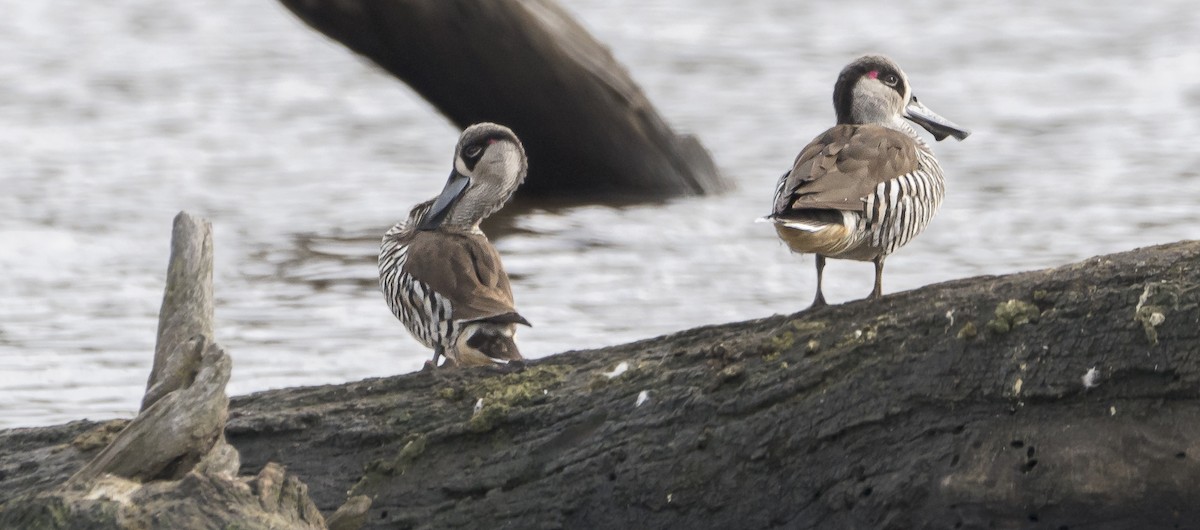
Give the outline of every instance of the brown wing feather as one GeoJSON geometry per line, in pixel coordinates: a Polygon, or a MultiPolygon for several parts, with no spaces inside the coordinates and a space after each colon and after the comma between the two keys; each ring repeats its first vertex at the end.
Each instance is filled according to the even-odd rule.
{"type": "Polygon", "coordinates": [[[486,237],[476,234],[459,234],[436,231],[422,231],[415,234],[410,244],[405,268],[415,279],[424,283],[434,291],[450,301],[453,320],[468,321],[494,319],[512,319],[512,314],[524,321],[516,312],[509,282],[498,254],[486,237]]]}
{"type": "Polygon", "coordinates": [[[774,207],[774,214],[780,215],[796,209],[826,209],[860,211],[864,206],[864,200],[880,183],[907,174],[918,167],[916,145],[911,138],[899,131],[876,125],[837,125],[816,138],[801,151],[779,189],[774,207]]]}

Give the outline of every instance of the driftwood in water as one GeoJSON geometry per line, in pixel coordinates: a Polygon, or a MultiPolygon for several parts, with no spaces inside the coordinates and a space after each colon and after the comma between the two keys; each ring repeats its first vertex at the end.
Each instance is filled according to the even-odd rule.
{"type": "MultiPolygon", "coordinates": [[[[103,448],[58,488],[49,487],[59,481],[34,481],[42,487],[26,489],[0,507],[0,528],[126,529],[145,528],[297,528],[318,530],[326,528],[322,516],[308,496],[306,486],[276,463],[264,465],[255,477],[235,478],[240,465],[238,452],[224,440],[229,401],[225,392],[231,369],[230,357],[212,340],[212,229],[207,221],[182,212],[175,218],[170,259],[153,366],[140,412],[131,422],[110,422],[77,436],[70,444],[81,455],[103,448]]],[[[347,507],[348,512],[367,510],[360,502],[347,507]]],[[[42,460],[61,464],[55,457],[42,460]]]]}
{"type": "MultiPolygon", "coordinates": [[[[747,322],[700,328],[640,342],[537,360],[516,374],[479,370],[435,371],[333,386],[276,390],[233,399],[227,435],[251,473],[270,461],[282,462],[308,483],[318,507],[332,513],[348,491],[375,499],[365,521],[373,528],[476,528],[480,525],[515,528],[1016,528],[1032,525],[1050,528],[1188,527],[1200,519],[1200,298],[1200,242],[1185,242],[1085,260],[1072,266],[1005,276],[972,278],[862,301],[747,322]]],[[[98,426],[80,423],[0,432],[0,502],[38,481],[60,480],[86,453],[62,444],[98,426]]]]}
{"type": "Polygon", "coordinates": [[[280,0],[306,23],[362,54],[405,82],[461,128],[478,121],[492,121],[511,127],[521,139],[530,159],[529,177],[518,193],[522,195],[577,197],[611,195],[646,198],[715,192],[726,187],[708,153],[694,137],[676,135],[612,54],[553,0],[502,0],[486,2],[464,0],[280,0]]]}

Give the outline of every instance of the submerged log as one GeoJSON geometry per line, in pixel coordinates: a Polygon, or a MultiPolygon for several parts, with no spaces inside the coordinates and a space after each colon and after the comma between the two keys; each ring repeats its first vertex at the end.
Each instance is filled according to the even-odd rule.
{"type": "Polygon", "coordinates": [[[401,79],[461,128],[478,121],[492,121],[511,127],[521,139],[531,161],[527,181],[517,193],[528,196],[592,197],[608,195],[648,198],[717,192],[726,187],[708,153],[694,137],[676,135],[612,54],[553,0],[506,0],[487,2],[464,0],[280,0],[289,9],[314,28],[339,41],[401,79]]]}
{"type": "MultiPolygon", "coordinates": [[[[1035,525],[1052,528],[1187,527],[1200,520],[1200,297],[1200,242],[1185,242],[1090,259],[1055,269],[950,282],[887,296],[879,302],[862,301],[740,323],[705,327],[644,341],[533,361],[521,372],[502,374],[483,369],[419,373],[339,385],[270,391],[233,399],[227,435],[243,456],[243,470],[253,472],[269,461],[282,462],[309,484],[318,508],[331,513],[349,492],[375,499],[365,519],[370,528],[476,528],[480,525],[517,528],[1017,528],[1035,525]]],[[[0,432],[0,502],[37,480],[59,479],[84,453],[66,444],[94,423],[0,432]]]]}

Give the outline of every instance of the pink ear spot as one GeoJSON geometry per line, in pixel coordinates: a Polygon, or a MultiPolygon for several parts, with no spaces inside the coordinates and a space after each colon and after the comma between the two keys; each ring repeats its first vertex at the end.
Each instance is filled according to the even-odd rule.
{"type": "Polygon", "coordinates": [[[876,70],[872,70],[867,73],[867,76],[873,79],[877,79],[878,75],[878,71],[876,70]]]}
{"type": "Polygon", "coordinates": [[[488,138],[487,141],[488,145],[490,145],[496,143],[498,140],[495,138],[488,138]]]}

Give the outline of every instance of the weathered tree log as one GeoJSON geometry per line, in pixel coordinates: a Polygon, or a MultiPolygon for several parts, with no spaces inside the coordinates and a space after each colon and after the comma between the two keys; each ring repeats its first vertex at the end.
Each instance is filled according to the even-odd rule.
{"type": "Polygon", "coordinates": [[[645,198],[716,192],[726,187],[708,153],[693,136],[677,136],[610,52],[553,0],[504,0],[485,2],[466,0],[280,0],[288,8],[308,24],[368,58],[409,85],[460,128],[481,121],[499,122],[512,128],[521,139],[531,161],[527,181],[517,193],[530,196],[594,197],[606,195],[645,198]]]}
{"type": "MultiPolygon", "coordinates": [[[[476,528],[480,525],[517,528],[1021,528],[1032,524],[1052,528],[1192,527],[1200,518],[1200,245],[1184,242],[1095,258],[1057,269],[956,281],[887,296],[879,302],[862,301],[736,324],[705,327],[621,346],[559,355],[530,363],[519,373],[501,374],[484,370],[436,371],[330,386],[269,391],[233,400],[227,436],[241,452],[246,471],[277,460],[306,480],[320,509],[334,511],[347,491],[375,498],[366,521],[375,528],[476,528]]],[[[65,445],[94,423],[0,432],[0,500],[64,470],[84,453],[65,445]]]]}

